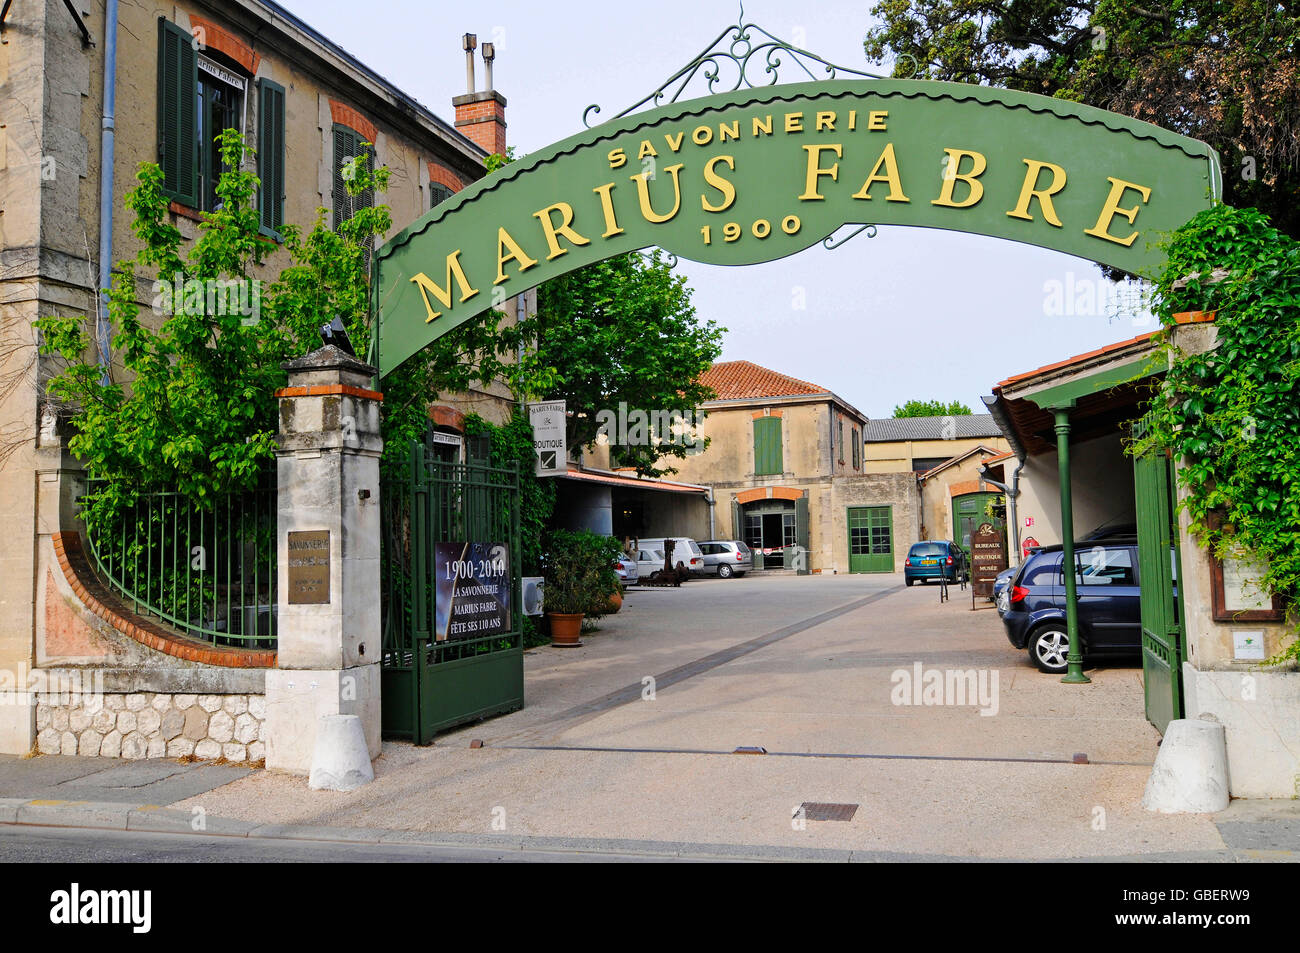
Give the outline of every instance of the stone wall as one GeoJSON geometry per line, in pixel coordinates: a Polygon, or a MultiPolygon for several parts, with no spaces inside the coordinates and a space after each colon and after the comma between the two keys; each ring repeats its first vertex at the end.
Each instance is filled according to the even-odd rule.
{"type": "Polygon", "coordinates": [[[43,694],[36,696],[37,751],[42,754],[118,757],[130,759],[192,756],[201,760],[220,760],[237,763],[256,763],[265,760],[265,696],[252,694],[219,695],[147,693],[109,694],[72,697],[43,694]]]}

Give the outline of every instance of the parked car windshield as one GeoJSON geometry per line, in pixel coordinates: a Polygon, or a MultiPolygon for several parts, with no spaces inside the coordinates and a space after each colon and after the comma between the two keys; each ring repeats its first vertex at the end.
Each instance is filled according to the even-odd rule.
{"type": "Polygon", "coordinates": [[[909,555],[916,556],[942,556],[947,554],[947,549],[943,544],[937,543],[919,543],[913,545],[910,550],[909,555]]]}

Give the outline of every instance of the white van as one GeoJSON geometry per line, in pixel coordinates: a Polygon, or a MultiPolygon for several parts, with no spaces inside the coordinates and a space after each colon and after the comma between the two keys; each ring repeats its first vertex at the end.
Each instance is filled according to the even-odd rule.
{"type": "MultiPolygon", "coordinates": [[[[667,538],[645,538],[637,542],[634,557],[637,561],[640,576],[644,578],[654,571],[663,569],[665,564],[665,542],[667,538]]],[[[697,542],[687,537],[667,537],[675,540],[672,559],[674,567],[679,562],[683,563],[692,575],[699,576],[704,574],[704,565],[703,554],[697,542]]]]}

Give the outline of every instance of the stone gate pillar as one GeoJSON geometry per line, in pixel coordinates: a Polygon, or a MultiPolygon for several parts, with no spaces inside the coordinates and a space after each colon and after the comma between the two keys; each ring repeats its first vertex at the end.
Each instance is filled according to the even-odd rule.
{"type": "Polygon", "coordinates": [[[280,391],[277,465],[278,661],[266,677],[267,767],[302,774],[310,772],[318,722],[323,715],[354,714],[360,716],[371,759],[380,752],[380,561],[379,458],[383,447],[379,429],[381,395],[369,389],[375,369],[331,345],[285,364],[289,385],[280,391]]]}

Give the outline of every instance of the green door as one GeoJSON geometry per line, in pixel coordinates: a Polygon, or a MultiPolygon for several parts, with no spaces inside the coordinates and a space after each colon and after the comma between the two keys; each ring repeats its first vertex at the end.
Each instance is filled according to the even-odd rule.
{"type": "MultiPolygon", "coordinates": [[[[1181,599],[1177,590],[1179,559],[1173,504],[1173,469],[1167,454],[1154,452],[1134,458],[1136,519],[1138,532],[1141,633],[1146,714],[1149,721],[1163,734],[1169,721],[1183,716],[1181,672],[1183,628],[1181,599]]],[[[1134,439],[1140,438],[1145,432],[1145,422],[1134,425],[1134,439]]]]}
{"type": "Polygon", "coordinates": [[[894,572],[892,537],[892,511],[890,506],[848,508],[849,558],[849,569],[850,573],[869,572],[894,572]]]}
{"type": "Polygon", "coordinates": [[[986,516],[986,510],[988,502],[999,497],[998,493],[978,492],[952,497],[953,521],[953,540],[965,550],[968,556],[971,554],[971,535],[981,523],[990,522],[999,529],[1003,529],[1003,520],[986,516]]]}

